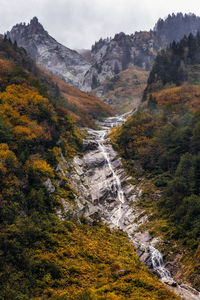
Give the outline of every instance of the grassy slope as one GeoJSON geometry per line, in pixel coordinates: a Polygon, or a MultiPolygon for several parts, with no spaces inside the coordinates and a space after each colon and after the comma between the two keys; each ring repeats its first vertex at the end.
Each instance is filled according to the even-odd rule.
{"type": "Polygon", "coordinates": [[[184,85],[177,87],[166,88],[160,91],[151,94],[156,98],[158,105],[164,108],[165,105],[170,104],[185,104],[190,110],[195,111],[199,110],[200,108],[200,87],[199,85],[189,84],[184,84],[184,85]]]}
{"type": "Polygon", "coordinates": [[[105,226],[100,224],[95,226],[91,226],[83,224],[77,224],[72,221],[59,221],[53,216],[49,216],[47,220],[35,216],[34,219],[28,218],[23,220],[19,220],[17,224],[12,226],[2,236],[3,244],[9,246],[7,257],[4,253],[6,264],[6,268],[1,276],[3,280],[0,295],[8,299],[52,299],[103,299],[150,299],[165,300],[180,299],[164,287],[155,275],[149,273],[139,260],[132,246],[129,242],[127,237],[121,232],[113,232],[105,226]],[[19,254],[15,255],[14,251],[18,247],[19,254]],[[11,264],[11,257],[16,261],[11,264]],[[19,241],[23,238],[23,242],[19,241]]]}

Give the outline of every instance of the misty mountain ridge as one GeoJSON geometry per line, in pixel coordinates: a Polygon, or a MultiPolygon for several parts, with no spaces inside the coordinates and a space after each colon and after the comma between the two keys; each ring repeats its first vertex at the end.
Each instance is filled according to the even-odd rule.
{"type": "Polygon", "coordinates": [[[196,15],[191,13],[187,14],[177,13],[175,16],[174,12],[171,16],[170,13],[167,18],[163,19],[160,18],[156,24],[154,28],[154,31],[159,39],[161,48],[164,48],[174,41],[178,42],[180,40],[184,37],[184,35],[188,36],[191,32],[195,36],[199,30],[200,32],[200,17],[196,16],[196,15]],[[173,29],[176,28],[176,30],[173,29]]]}
{"type": "Polygon", "coordinates": [[[114,76],[130,67],[135,66],[145,70],[150,70],[158,51],[170,44],[173,40],[178,41],[185,35],[191,33],[196,34],[200,28],[200,18],[192,14],[185,14],[179,13],[170,15],[165,19],[159,19],[153,30],[137,32],[133,34],[129,35],[122,32],[117,34],[112,38],[101,39],[92,46],[91,51],[86,51],[82,50],[78,53],[62,45],[49,35],[35,16],[30,22],[30,24],[18,24],[13,27],[11,31],[6,33],[13,43],[15,40],[20,47],[24,47],[34,60],[41,65],[47,70],[60,77],[72,85],[84,91],[88,92],[100,86],[105,81],[109,80],[114,76]]]}

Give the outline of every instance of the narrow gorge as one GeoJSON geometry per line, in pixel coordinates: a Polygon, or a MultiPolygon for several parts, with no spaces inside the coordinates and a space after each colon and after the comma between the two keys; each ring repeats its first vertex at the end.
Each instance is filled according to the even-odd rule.
{"type": "MultiPolygon", "coordinates": [[[[112,147],[107,136],[111,128],[122,125],[126,119],[132,112],[123,115],[107,118],[102,122],[98,122],[99,130],[87,129],[87,139],[84,140],[85,153],[83,157],[75,157],[71,166],[70,174],[65,170],[69,169],[68,163],[63,159],[57,168],[64,174],[71,177],[74,190],[79,191],[76,201],[76,210],[79,217],[87,217],[88,222],[96,222],[101,220],[111,228],[123,230],[128,236],[131,242],[132,242],[141,261],[146,264],[148,268],[156,273],[164,284],[183,299],[188,300],[196,300],[200,299],[200,294],[195,290],[186,284],[179,284],[173,280],[169,270],[165,266],[162,255],[156,246],[161,240],[152,236],[140,226],[148,222],[148,217],[144,210],[140,208],[138,204],[142,193],[142,178],[141,183],[133,186],[132,179],[123,168],[121,160],[112,147]]],[[[74,211],[69,204],[63,203],[65,207],[65,211],[59,214],[64,216],[70,212],[74,215],[74,211]]]]}

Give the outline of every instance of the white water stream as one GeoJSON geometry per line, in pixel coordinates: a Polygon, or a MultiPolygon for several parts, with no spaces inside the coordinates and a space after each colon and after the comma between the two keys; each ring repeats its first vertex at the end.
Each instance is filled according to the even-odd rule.
{"type": "Polygon", "coordinates": [[[123,191],[121,187],[121,183],[119,178],[116,174],[113,168],[108,154],[104,145],[105,141],[105,136],[107,132],[107,130],[101,130],[103,131],[99,131],[99,138],[101,139],[97,139],[98,144],[100,149],[111,172],[113,176],[114,182],[115,182],[113,188],[116,189],[117,193],[117,197],[118,199],[117,203],[116,208],[111,216],[111,221],[115,226],[120,227],[120,221],[123,211],[123,205],[125,201],[125,199],[123,191]]]}
{"type": "MultiPolygon", "coordinates": [[[[91,135],[95,136],[95,139],[98,144],[100,152],[102,153],[106,163],[110,169],[113,179],[114,184],[110,187],[114,192],[116,191],[117,198],[115,201],[115,206],[110,215],[110,220],[113,225],[127,232],[131,240],[132,238],[124,225],[124,221],[126,217],[126,214],[129,208],[129,204],[127,202],[122,188],[120,179],[113,168],[109,153],[106,147],[107,140],[106,135],[110,129],[110,128],[122,125],[125,121],[129,113],[118,117],[107,118],[104,122],[100,124],[104,130],[90,130],[87,132],[91,135]]],[[[164,266],[162,255],[154,246],[149,246],[149,251],[151,258],[152,267],[157,273],[161,279],[165,279],[172,280],[171,274],[164,266]]]]}

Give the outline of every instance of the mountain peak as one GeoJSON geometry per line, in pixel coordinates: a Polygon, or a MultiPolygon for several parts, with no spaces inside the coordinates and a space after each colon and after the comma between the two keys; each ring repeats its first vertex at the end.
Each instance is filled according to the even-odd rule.
{"type": "Polygon", "coordinates": [[[91,65],[88,61],[75,51],[68,48],[64,46],[59,43],[52,37],[49,34],[38,20],[38,19],[35,15],[28,24],[23,23],[15,25],[10,32],[7,32],[7,36],[12,42],[16,41],[18,46],[24,48],[37,63],[43,66],[46,70],[51,72],[54,74],[63,78],[69,83],[77,87],[80,87],[82,83],[84,74],[87,72],[91,65]]]}
{"type": "Polygon", "coordinates": [[[122,32],[115,34],[114,39],[114,40],[118,40],[126,37],[127,35],[123,32],[122,32]]]}
{"type": "Polygon", "coordinates": [[[45,31],[41,23],[39,22],[37,17],[35,16],[31,19],[30,24],[27,25],[28,28],[29,26],[32,30],[32,28],[36,29],[36,30],[41,32],[45,31]]]}
{"type": "Polygon", "coordinates": [[[31,24],[35,25],[39,23],[38,18],[35,16],[31,19],[30,24],[31,24]]]}
{"type": "MultiPolygon", "coordinates": [[[[23,35],[27,37],[27,36],[36,34],[40,33],[39,34],[47,33],[40,22],[39,22],[37,17],[35,15],[30,21],[30,23],[19,23],[14,26],[10,32],[7,32],[7,34],[11,40],[13,42],[19,38],[15,35],[20,35],[23,31],[23,35]]],[[[22,44],[21,46],[23,46],[22,44]]]]}

